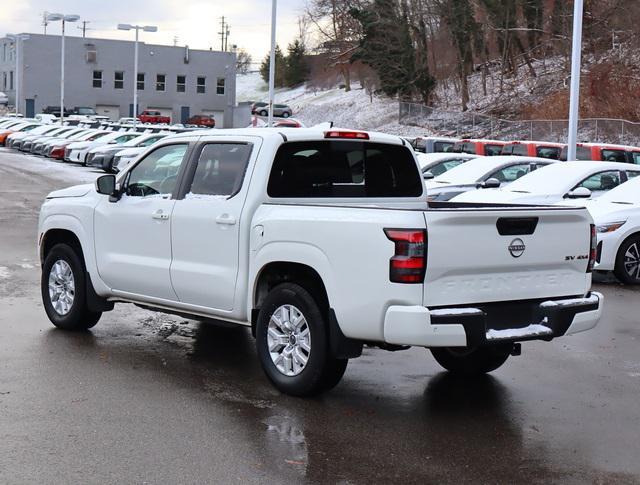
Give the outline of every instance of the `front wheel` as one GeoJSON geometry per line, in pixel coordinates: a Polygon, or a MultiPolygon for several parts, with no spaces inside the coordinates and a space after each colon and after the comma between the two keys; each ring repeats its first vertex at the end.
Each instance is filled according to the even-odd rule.
{"type": "Polygon", "coordinates": [[[268,111],[264,110],[261,110],[259,114],[264,117],[268,116],[268,111]]]}
{"type": "Polygon", "coordinates": [[[282,116],[283,118],[287,118],[291,115],[289,113],[285,111],[286,112],[283,112],[282,116]]]}
{"type": "Polygon", "coordinates": [[[330,353],[326,318],[312,295],[299,285],[291,283],[283,283],[272,289],[265,299],[260,310],[256,326],[256,338],[257,352],[264,371],[275,387],[284,393],[296,396],[310,396],[330,389],[337,385],[345,371],[348,361],[334,358],[330,353]]]}
{"type": "Polygon", "coordinates": [[[76,331],[89,329],[96,325],[101,316],[101,312],[93,312],[88,309],[86,297],[86,279],[83,263],[73,248],[66,244],[57,244],[49,252],[46,257],[42,268],[41,285],[41,292],[45,310],[51,322],[58,328],[76,331]]]}
{"type": "Polygon", "coordinates": [[[430,349],[433,356],[438,363],[444,368],[452,373],[469,376],[485,374],[497,369],[504,364],[512,352],[513,344],[509,343],[471,348],[466,347],[460,348],[456,347],[434,348],[430,349]]]}
{"type": "Polygon", "coordinates": [[[615,264],[614,273],[617,279],[626,284],[640,284],[640,236],[634,236],[624,241],[618,251],[615,264]]]}

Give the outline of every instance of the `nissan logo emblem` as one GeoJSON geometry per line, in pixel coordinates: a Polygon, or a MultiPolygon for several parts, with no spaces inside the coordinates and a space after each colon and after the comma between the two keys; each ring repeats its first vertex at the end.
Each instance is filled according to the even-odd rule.
{"type": "Polygon", "coordinates": [[[515,258],[519,258],[524,252],[526,248],[524,241],[519,238],[515,239],[509,244],[508,249],[511,256],[515,258]]]}

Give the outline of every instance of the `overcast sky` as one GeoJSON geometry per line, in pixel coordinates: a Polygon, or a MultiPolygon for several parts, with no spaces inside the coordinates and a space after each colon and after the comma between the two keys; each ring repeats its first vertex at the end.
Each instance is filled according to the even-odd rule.
{"type": "MultiPolygon", "coordinates": [[[[143,33],[141,39],[149,43],[172,45],[174,37],[178,37],[180,45],[188,44],[191,48],[202,49],[220,49],[220,17],[224,15],[230,25],[229,45],[234,44],[249,51],[257,62],[267,54],[270,38],[271,0],[45,0],[2,0],[0,10],[0,37],[7,33],[26,32],[43,33],[42,13],[46,11],[80,15],[82,20],[89,20],[87,37],[133,39],[133,32],[115,31],[118,23],[156,24],[160,30],[156,33],[143,33]]],[[[283,49],[298,34],[297,19],[304,7],[305,0],[278,0],[278,29],[277,40],[283,49]]],[[[60,34],[60,22],[49,24],[47,34],[60,34]]],[[[77,36],[82,34],[76,25],[68,24],[67,34],[77,36]]]]}

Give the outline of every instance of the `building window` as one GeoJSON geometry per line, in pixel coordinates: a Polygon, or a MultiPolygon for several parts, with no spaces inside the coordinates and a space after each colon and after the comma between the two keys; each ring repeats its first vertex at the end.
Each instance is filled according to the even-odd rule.
{"type": "Polygon", "coordinates": [[[7,72],[3,72],[3,89],[6,90],[7,88],[7,72]]]}
{"type": "Polygon", "coordinates": [[[116,71],[114,77],[114,88],[117,89],[123,89],[124,87],[124,72],[120,71],[116,71]]]}
{"type": "Polygon", "coordinates": [[[163,93],[166,89],[166,76],[163,74],[157,74],[156,81],[156,91],[163,91],[163,93]]]}
{"type": "Polygon", "coordinates": [[[7,45],[5,42],[3,45],[3,62],[5,62],[7,61],[6,54],[7,45]]]}
{"type": "Polygon", "coordinates": [[[198,94],[202,94],[206,93],[206,78],[202,76],[198,77],[197,78],[197,82],[196,91],[198,94]]]}
{"type": "Polygon", "coordinates": [[[93,71],[93,87],[96,88],[102,88],[102,82],[103,80],[102,75],[102,71],[93,71]]]}
{"type": "Polygon", "coordinates": [[[219,78],[217,79],[216,90],[216,94],[220,95],[224,95],[225,93],[225,78],[219,78]]]}
{"type": "Polygon", "coordinates": [[[10,71],[10,85],[9,89],[12,90],[14,89],[14,72],[12,71],[10,71]]]}
{"type": "Polygon", "coordinates": [[[138,73],[137,78],[137,90],[144,90],[145,88],[145,74],[143,73],[138,73]]]}
{"type": "Polygon", "coordinates": [[[183,93],[186,92],[186,76],[184,75],[178,75],[177,78],[177,92],[183,93]]]}

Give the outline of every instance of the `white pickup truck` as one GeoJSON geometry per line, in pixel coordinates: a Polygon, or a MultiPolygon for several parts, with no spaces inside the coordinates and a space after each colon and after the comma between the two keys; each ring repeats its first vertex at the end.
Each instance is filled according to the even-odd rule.
{"type": "Polygon", "coordinates": [[[264,372],[279,390],[294,395],[308,395],[332,388],[341,380],[349,359],[360,356],[364,344],[394,351],[415,346],[429,348],[438,362],[449,371],[468,374],[491,372],[520,351],[521,341],[546,340],[594,328],[602,313],[603,296],[590,290],[595,253],[595,233],[590,216],[584,208],[509,206],[454,203],[427,203],[426,192],[414,153],[402,139],[390,135],[333,129],[245,129],[182,134],[162,139],[120,174],[99,176],[95,185],[82,185],[50,193],[42,207],[39,224],[39,252],[42,263],[42,295],[48,318],[59,328],[78,331],[90,328],[117,302],[130,302],[142,307],[202,320],[215,319],[252,327],[264,372]]]}

